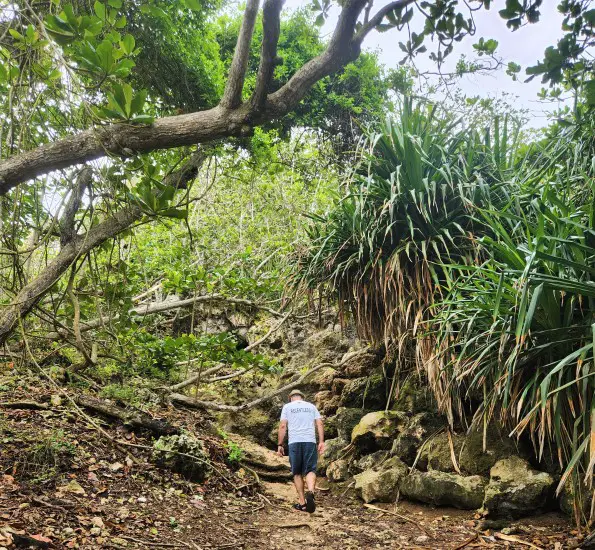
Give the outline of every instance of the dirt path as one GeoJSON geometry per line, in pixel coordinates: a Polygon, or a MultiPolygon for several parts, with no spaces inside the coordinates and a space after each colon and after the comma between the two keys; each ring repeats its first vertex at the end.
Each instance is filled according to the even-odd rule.
{"type": "MultiPolygon", "coordinates": [[[[231,485],[215,473],[203,484],[192,483],[152,465],[147,454],[136,453],[142,464],[135,463],[97,435],[96,428],[84,422],[66,406],[50,410],[0,410],[0,549],[28,548],[33,541],[38,548],[115,549],[187,548],[193,550],[211,550],[233,548],[248,550],[301,549],[423,549],[504,548],[561,550],[576,547],[577,541],[568,520],[554,513],[513,523],[505,533],[480,528],[472,512],[402,503],[385,508],[406,517],[407,522],[395,515],[365,508],[351,489],[338,485],[317,493],[317,511],[312,515],[292,510],[296,492],[290,482],[263,482],[257,490],[247,469],[226,473],[233,480],[231,485]]],[[[271,451],[239,439],[247,457],[273,476],[288,476],[286,460],[280,459],[271,451]]],[[[112,435],[135,444],[151,444],[118,425],[104,424],[112,435]]],[[[179,423],[190,420],[183,412],[175,412],[179,423]]],[[[24,391],[10,397],[24,399],[24,391]]]]}
{"type": "MultiPolygon", "coordinates": [[[[290,506],[295,500],[295,492],[291,484],[266,483],[265,494],[270,503],[265,506],[242,527],[243,532],[257,533],[247,548],[262,549],[281,549],[296,548],[302,545],[312,548],[337,549],[385,548],[396,549],[434,549],[489,548],[531,548],[557,549],[570,548],[571,536],[566,519],[557,514],[547,514],[512,524],[505,535],[487,530],[479,533],[477,529],[478,522],[471,512],[445,508],[434,508],[402,502],[396,509],[397,513],[411,521],[406,521],[394,515],[366,508],[348,491],[334,487],[332,492],[318,492],[317,500],[318,510],[312,515],[293,511],[290,506]]],[[[395,512],[395,506],[379,505],[389,512],[395,512]]]]}

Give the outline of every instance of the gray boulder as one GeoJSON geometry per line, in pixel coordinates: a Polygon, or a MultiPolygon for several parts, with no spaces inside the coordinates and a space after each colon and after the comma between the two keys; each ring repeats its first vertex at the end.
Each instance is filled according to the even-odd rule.
{"type": "Polygon", "coordinates": [[[353,429],[351,436],[351,441],[357,449],[370,452],[375,450],[388,449],[392,446],[392,442],[407,424],[407,417],[404,413],[397,411],[379,411],[366,414],[353,429]]]}
{"type": "MultiPolygon", "coordinates": [[[[499,460],[512,456],[516,456],[520,452],[514,441],[494,427],[490,427],[486,435],[486,448],[484,453],[483,444],[483,432],[475,430],[466,435],[460,434],[451,434],[454,453],[459,468],[464,474],[475,475],[489,476],[490,470],[499,460]]],[[[420,454],[418,465],[420,469],[437,470],[445,472],[456,472],[453,461],[447,432],[441,432],[427,441],[420,454]]]]}
{"type": "MultiPolygon", "coordinates": [[[[417,456],[420,449],[424,443],[431,435],[445,426],[445,421],[439,416],[434,413],[424,412],[415,415],[409,419],[407,425],[394,442],[391,451],[392,455],[397,456],[407,464],[412,466],[417,456]]],[[[427,466],[427,457],[423,468],[424,470],[427,466]]]]}
{"type": "Polygon", "coordinates": [[[485,453],[483,447],[484,439],[482,430],[473,430],[465,436],[464,441],[459,456],[459,465],[462,470],[472,475],[481,475],[488,476],[492,467],[500,460],[512,456],[519,455],[520,451],[514,441],[493,425],[488,428],[486,435],[486,446],[485,453]]]}
{"type": "Polygon", "coordinates": [[[463,476],[434,470],[426,472],[414,471],[402,479],[400,483],[401,494],[407,498],[435,505],[442,505],[471,510],[480,508],[484,499],[485,489],[488,483],[487,479],[480,476],[463,476]]]}
{"type": "Polygon", "coordinates": [[[312,376],[307,384],[313,389],[321,391],[330,391],[332,385],[333,379],[337,376],[338,372],[334,368],[330,367],[325,367],[317,372],[312,376]]]}
{"type": "Polygon", "coordinates": [[[393,457],[384,462],[379,469],[368,469],[354,476],[355,484],[355,490],[358,496],[367,503],[376,501],[381,502],[394,502],[399,493],[399,485],[401,481],[407,474],[408,469],[406,465],[396,457],[393,457]]]}
{"type": "Polygon", "coordinates": [[[534,470],[527,461],[519,457],[513,456],[499,461],[490,469],[490,481],[486,489],[484,507],[490,515],[516,518],[533,513],[537,510],[545,508],[550,504],[554,488],[554,478],[548,473],[534,470]]]}
{"type": "Polygon", "coordinates": [[[153,445],[153,460],[158,466],[167,468],[177,473],[194,482],[202,482],[207,476],[210,470],[210,463],[209,456],[204,447],[203,442],[188,434],[179,434],[181,435],[164,436],[160,437],[153,445]]]}
{"type": "Polygon", "coordinates": [[[390,456],[389,452],[384,450],[380,450],[368,455],[366,455],[361,458],[357,460],[352,461],[350,465],[350,471],[353,473],[359,473],[366,470],[371,469],[379,469],[381,466],[390,456]]]}
{"type": "MultiPolygon", "coordinates": [[[[423,446],[417,466],[423,470],[435,470],[445,472],[455,473],[456,471],[452,458],[447,432],[442,432],[428,439],[423,446]]],[[[458,459],[464,443],[464,436],[457,434],[452,434],[452,438],[455,457],[458,459]]]]}
{"type": "Polygon", "coordinates": [[[423,383],[417,377],[410,377],[403,381],[400,385],[398,393],[393,404],[392,409],[406,411],[414,414],[426,411],[432,411],[438,409],[432,396],[432,393],[428,385],[423,383]]]}
{"type": "Polygon", "coordinates": [[[318,458],[317,470],[319,475],[325,475],[328,467],[330,463],[339,459],[343,453],[343,449],[349,445],[349,442],[338,438],[326,440],[325,445],[325,451],[318,458]]]}

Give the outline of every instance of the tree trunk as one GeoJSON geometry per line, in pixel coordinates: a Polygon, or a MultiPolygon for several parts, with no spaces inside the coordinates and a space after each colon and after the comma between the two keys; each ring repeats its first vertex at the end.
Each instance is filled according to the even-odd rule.
{"type": "Polygon", "coordinates": [[[86,234],[75,236],[58,254],[47,266],[41,274],[22,288],[10,305],[6,306],[6,310],[0,317],[0,346],[4,343],[17,325],[20,319],[26,315],[46,292],[54,285],[76,260],[107,240],[116,236],[142,217],[142,210],[138,207],[131,207],[120,211],[98,225],[91,228],[86,234]]]}

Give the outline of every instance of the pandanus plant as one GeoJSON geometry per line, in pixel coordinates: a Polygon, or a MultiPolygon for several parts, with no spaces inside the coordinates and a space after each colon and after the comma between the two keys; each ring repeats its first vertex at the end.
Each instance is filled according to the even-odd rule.
{"type": "Polygon", "coordinates": [[[418,358],[417,363],[434,350],[425,338],[411,338],[426,319],[433,314],[436,296],[440,295],[446,274],[439,264],[453,262],[475,263],[477,251],[471,231],[474,222],[469,214],[472,206],[501,191],[495,183],[510,166],[510,139],[506,129],[493,135],[494,147],[472,130],[466,129],[461,122],[438,116],[437,108],[406,100],[397,119],[388,119],[380,132],[369,132],[358,150],[358,164],[346,182],[344,195],[327,215],[313,218],[308,251],[300,260],[299,279],[309,287],[326,285],[338,296],[340,306],[352,309],[361,337],[385,343],[400,352],[401,359],[418,358]]]}
{"type": "Polygon", "coordinates": [[[473,397],[477,402],[472,408],[475,423],[486,426],[493,417],[510,426],[512,434],[528,433],[533,440],[537,455],[541,460],[547,455],[558,463],[562,472],[558,493],[571,480],[577,522],[592,517],[594,501],[584,502],[592,496],[595,461],[595,370],[594,357],[595,335],[595,159],[592,140],[565,136],[550,145],[531,165],[523,167],[513,181],[508,182],[511,199],[494,207],[484,205],[476,208],[474,216],[486,226],[486,234],[479,239],[485,261],[479,265],[443,266],[451,271],[448,295],[437,307],[432,323],[437,351],[433,362],[440,368],[441,386],[448,390],[438,399],[461,410],[463,401],[473,397]]]}

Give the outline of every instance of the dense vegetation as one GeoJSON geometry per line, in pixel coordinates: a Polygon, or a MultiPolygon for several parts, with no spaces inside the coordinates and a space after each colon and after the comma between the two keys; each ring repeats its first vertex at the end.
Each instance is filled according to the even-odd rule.
{"type": "MultiPolygon", "coordinates": [[[[372,14],[372,2],[345,1],[336,34],[325,40],[318,27],[330,14],[328,1],[281,16],[281,2],[268,1],[262,14],[252,0],[242,14],[223,2],[203,0],[17,1],[3,4],[0,31],[0,338],[4,364],[47,374],[54,365],[66,365],[79,384],[100,385],[104,395],[132,396],[123,381],[138,377],[153,388],[185,380],[190,364],[199,363],[199,377],[224,363],[237,374],[277,372],[281,367],[273,358],[252,351],[232,324],[218,331],[206,330],[208,307],[197,312],[196,303],[256,319],[258,311],[282,320],[295,311],[307,316],[315,300],[328,299],[347,323],[354,322],[362,339],[384,345],[387,357],[404,373],[415,370],[425,377],[448,421],[480,424],[496,419],[516,434],[529,433],[537,455],[552,454],[564,473],[559,487],[572,483],[578,504],[591,496],[595,458],[595,187],[595,80],[593,58],[595,11],[587,0],[562,0],[565,37],[526,73],[550,86],[543,96],[571,95],[573,103],[540,134],[524,132],[519,116],[496,114],[488,101],[478,116],[471,99],[459,101],[457,117],[425,96],[412,68],[386,69],[373,52],[360,51],[365,35],[373,30],[403,32],[404,64],[427,51],[439,69],[461,39],[476,32],[473,9],[490,8],[490,0],[421,2],[397,1],[372,14]]],[[[499,13],[511,29],[538,21],[541,1],[506,0],[499,13]]],[[[480,58],[495,58],[497,43],[481,38],[475,46],[480,62],[459,62],[457,73],[484,69],[480,58]]],[[[521,68],[511,62],[507,73],[518,78],[521,68]]]]}

